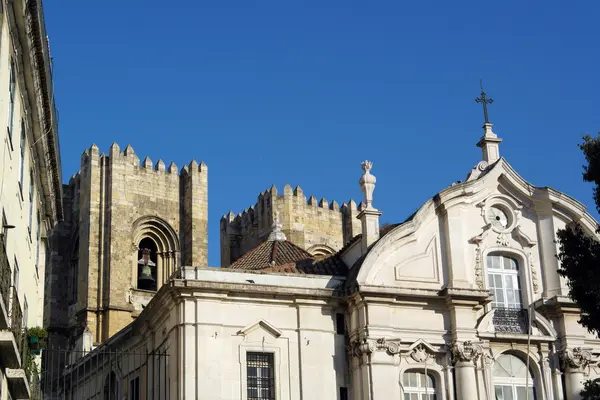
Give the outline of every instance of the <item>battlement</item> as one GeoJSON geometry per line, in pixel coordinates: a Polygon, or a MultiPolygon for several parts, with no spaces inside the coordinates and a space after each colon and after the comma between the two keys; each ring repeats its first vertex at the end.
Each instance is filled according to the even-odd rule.
{"type": "Polygon", "coordinates": [[[104,153],[100,153],[96,144],[94,144],[83,152],[81,158],[81,166],[82,168],[89,163],[100,165],[108,162],[112,166],[130,166],[137,167],[139,171],[154,175],[187,176],[198,174],[207,174],[208,170],[207,165],[203,162],[199,163],[195,160],[193,160],[179,170],[176,164],[172,161],[167,168],[163,160],[159,159],[156,164],[147,156],[141,161],[131,145],[127,145],[124,151],[120,151],[119,145],[115,141],[110,147],[108,156],[104,153]]]}
{"type": "Polygon", "coordinates": [[[309,250],[316,245],[323,245],[330,248],[332,252],[342,247],[345,242],[360,232],[360,223],[356,218],[360,209],[356,202],[351,200],[341,205],[335,201],[328,202],[323,196],[319,201],[314,195],[306,197],[302,189],[298,186],[293,189],[288,183],[280,193],[275,185],[260,193],[255,204],[236,214],[231,211],[221,217],[221,266],[227,266],[240,256],[266,239],[271,232],[275,211],[279,211],[279,216],[283,231],[289,240],[299,246],[309,250]]]}
{"type": "Polygon", "coordinates": [[[148,290],[139,283],[140,272],[136,265],[139,259],[138,249],[143,243],[154,251],[154,286],[157,290],[180,265],[208,266],[208,166],[193,159],[180,169],[172,162],[167,165],[163,160],[154,161],[149,157],[138,156],[130,144],[122,149],[114,142],[107,153],[101,153],[97,145],[92,145],[82,153],[80,170],[73,175],[63,193],[65,208],[65,234],[61,241],[65,245],[60,250],[61,256],[56,258],[57,267],[71,272],[74,257],[78,258],[77,271],[80,276],[76,302],[69,306],[69,317],[72,324],[84,323],[94,328],[97,341],[105,340],[131,321],[136,315],[137,306],[131,309],[130,295],[132,289],[148,290]],[[97,312],[88,312],[88,304],[103,304],[103,323],[97,323],[97,312]]]}
{"type": "MultiPolygon", "coordinates": [[[[363,205],[361,202],[358,206],[354,200],[342,203],[341,208],[335,200],[330,203],[323,196],[319,201],[313,194],[307,198],[299,185],[293,189],[288,183],[284,188],[282,196],[274,185],[259,194],[257,202],[253,205],[236,214],[231,211],[221,217],[221,221],[229,225],[234,224],[239,224],[252,223],[258,210],[265,211],[265,204],[269,204],[274,211],[273,203],[276,201],[291,201],[299,204],[303,203],[307,206],[318,208],[336,213],[347,213],[351,211],[360,211],[363,205]]],[[[239,226],[242,230],[244,226],[239,226]]]]}

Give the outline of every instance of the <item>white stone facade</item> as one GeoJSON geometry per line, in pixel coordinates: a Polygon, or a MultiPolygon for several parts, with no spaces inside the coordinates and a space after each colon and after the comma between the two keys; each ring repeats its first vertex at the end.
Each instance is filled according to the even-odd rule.
{"type": "MultiPolygon", "coordinates": [[[[566,283],[558,274],[556,231],[576,220],[592,235],[596,224],[580,203],[547,187],[537,188],[524,181],[502,157],[490,164],[484,159],[474,168],[465,182],[452,185],[429,200],[409,219],[381,236],[371,228],[381,214],[372,206],[373,188],[365,190],[368,207],[360,215],[364,237],[351,240],[338,255],[349,268],[347,276],[307,275],[187,267],[160,289],[134,322],[75,365],[83,365],[104,349],[169,354],[158,361],[120,362],[114,389],[123,399],[142,393],[140,398],[249,400],[254,398],[284,400],[318,399],[361,400],[394,399],[480,400],[495,399],[577,400],[584,380],[599,378],[600,341],[578,324],[579,311],[569,299],[566,283]],[[267,376],[262,387],[249,373],[267,376]]],[[[94,390],[82,376],[72,390],[90,394],[86,399],[101,393],[107,370],[92,370],[94,390]]],[[[487,124],[480,144],[485,156],[498,151],[498,139],[487,124]]],[[[374,177],[360,180],[361,185],[375,183],[374,177]]]]}
{"type": "Polygon", "coordinates": [[[35,392],[35,386],[25,372],[28,359],[23,353],[27,338],[25,334],[26,328],[43,326],[45,266],[47,258],[47,234],[62,216],[61,190],[62,184],[56,114],[53,97],[48,42],[45,31],[41,1],[0,1],[0,135],[1,139],[0,160],[0,394],[0,400],[11,398],[27,398],[35,392]]]}

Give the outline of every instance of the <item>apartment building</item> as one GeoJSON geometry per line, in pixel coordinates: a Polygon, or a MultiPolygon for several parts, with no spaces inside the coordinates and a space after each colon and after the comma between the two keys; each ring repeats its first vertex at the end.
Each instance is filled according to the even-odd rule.
{"type": "Polygon", "coordinates": [[[0,400],[37,398],[37,371],[40,361],[31,351],[29,329],[43,326],[45,266],[48,258],[46,235],[62,216],[61,189],[61,171],[57,125],[57,116],[54,103],[51,60],[40,0],[0,0],[0,134],[2,146],[0,150],[0,210],[2,221],[0,236],[0,400]]]}

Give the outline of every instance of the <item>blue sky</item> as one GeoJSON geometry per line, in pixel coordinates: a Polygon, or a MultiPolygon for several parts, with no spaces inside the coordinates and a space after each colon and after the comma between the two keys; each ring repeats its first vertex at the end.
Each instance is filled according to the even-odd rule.
{"type": "Polygon", "coordinates": [[[585,132],[595,134],[600,127],[598,24],[600,5],[597,1],[429,1],[425,2],[324,0],[314,1],[205,1],[183,0],[172,3],[154,0],[102,1],[61,0],[44,3],[55,71],[55,91],[60,114],[60,137],[64,180],[77,171],[81,152],[95,142],[106,153],[111,143],[131,144],[141,159],[147,154],[152,160],[174,161],[180,167],[193,158],[207,162],[209,169],[209,264],[219,265],[219,218],[230,209],[238,213],[255,202],[259,193],[274,184],[281,190],[285,184],[300,185],[306,194],[342,202],[352,198],[360,201],[360,161],[370,158],[377,181],[373,204],[384,212],[382,222],[400,222],[435,193],[464,177],[482,156],[475,144],[481,135],[482,108],[473,101],[479,94],[479,79],[483,77],[486,90],[495,101],[490,108],[490,119],[502,139],[501,153],[528,182],[564,191],[593,209],[592,186],[581,181],[583,158],[577,146],[585,132]]]}

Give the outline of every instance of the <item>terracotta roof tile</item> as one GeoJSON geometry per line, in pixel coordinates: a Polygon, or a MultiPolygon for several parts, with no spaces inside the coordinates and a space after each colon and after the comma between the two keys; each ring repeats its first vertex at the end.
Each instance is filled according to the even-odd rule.
{"type": "Polygon", "coordinates": [[[234,269],[258,270],[276,266],[281,266],[287,264],[309,259],[312,261],[314,259],[312,255],[306,251],[292,243],[287,241],[267,241],[262,243],[258,246],[245,254],[228,267],[234,269]]]}

